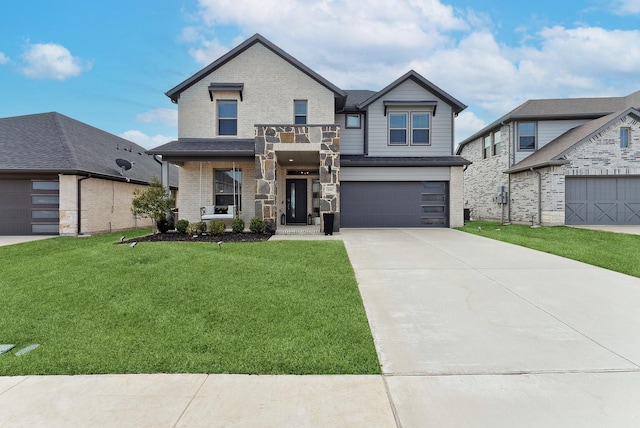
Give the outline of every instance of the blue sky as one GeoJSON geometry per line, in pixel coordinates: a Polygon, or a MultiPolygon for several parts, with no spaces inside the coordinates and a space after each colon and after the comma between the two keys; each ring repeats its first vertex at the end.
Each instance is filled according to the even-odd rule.
{"type": "Polygon", "coordinates": [[[640,0],[578,0],[524,2],[488,0],[175,0],[111,0],[107,2],[81,1],[24,0],[3,5],[3,23],[0,27],[0,89],[5,99],[0,105],[0,117],[56,111],[151,148],[177,137],[177,110],[164,93],[257,31],[343,89],[380,89],[412,68],[469,106],[456,121],[456,141],[466,137],[528,99],[594,96],[623,96],[640,89],[640,0]]]}

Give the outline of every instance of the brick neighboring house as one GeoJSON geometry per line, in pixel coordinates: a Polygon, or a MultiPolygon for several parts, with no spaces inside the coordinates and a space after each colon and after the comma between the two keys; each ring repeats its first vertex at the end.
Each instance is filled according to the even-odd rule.
{"type": "Polygon", "coordinates": [[[181,190],[178,200],[180,218],[199,222],[204,211],[207,219],[240,216],[247,222],[254,216],[260,216],[273,225],[319,223],[325,213],[335,213],[335,227],[446,227],[462,225],[462,168],[470,162],[453,154],[454,119],[466,106],[412,70],[380,91],[342,90],[261,36],[258,33],[166,93],[179,107],[179,139],[149,151],[179,166],[181,190]]]}
{"type": "MultiPolygon", "coordinates": [[[[33,234],[60,235],[72,235],[116,231],[151,225],[150,219],[135,219],[131,212],[131,202],[134,189],[147,185],[153,176],[163,177],[161,165],[151,156],[145,155],[145,149],[131,142],[55,112],[4,118],[0,118],[0,212],[0,235],[29,235],[33,234]],[[115,159],[123,159],[134,165],[128,170],[123,172],[115,159]]],[[[172,166],[169,175],[171,188],[176,190],[178,179],[177,167],[172,166]]]]}
{"type": "Polygon", "coordinates": [[[474,162],[465,170],[465,208],[470,209],[472,218],[552,225],[640,224],[640,90],[625,97],[529,100],[483,129],[460,143],[457,153],[474,162]],[[505,204],[499,203],[498,190],[502,185],[507,193],[505,204]]]}

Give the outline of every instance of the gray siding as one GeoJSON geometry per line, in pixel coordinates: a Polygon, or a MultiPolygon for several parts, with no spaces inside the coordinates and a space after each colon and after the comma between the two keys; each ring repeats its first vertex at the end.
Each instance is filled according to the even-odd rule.
{"type": "Polygon", "coordinates": [[[354,181],[385,181],[389,182],[394,181],[450,181],[450,167],[414,167],[410,168],[398,167],[341,167],[341,182],[354,181]]]}
{"type": "Polygon", "coordinates": [[[345,119],[345,114],[337,114],[335,117],[335,123],[340,126],[340,134],[341,140],[340,142],[341,154],[360,155],[364,154],[364,115],[361,116],[361,129],[346,128],[345,119]]]}
{"type": "MultiPolygon", "coordinates": [[[[537,121],[537,149],[540,149],[553,140],[569,130],[589,121],[587,120],[555,120],[551,121],[537,121]]],[[[528,151],[517,151],[518,137],[516,134],[514,143],[515,163],[522,161],[534,152],[528,151]]]]}
{"type": "MultiPolygon", "coordinates": [[[[446,103],[411,80],[407,80],[368,107],[368,155],[373,156],[447,156],[452,154],[453,128],[452,130],[453,116],[451,107],[446,103]],[[384,114],[384,100],[405,101],[438,101],[436,115],[432,117],[431,130],[431,146],[388,146],[387,118],[384,114]]],[[[431,109],[419,108],[393,108],[394,111],[423,111],[431,109]]]]}

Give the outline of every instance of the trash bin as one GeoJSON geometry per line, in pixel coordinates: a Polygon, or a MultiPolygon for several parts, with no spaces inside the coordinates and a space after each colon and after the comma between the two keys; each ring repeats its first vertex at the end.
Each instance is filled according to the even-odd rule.
{"type": "Polygon", "coordinates": [[[324,234],[327,235],[333,235],[334,221],[335,214],[333,213],[323,213],[324,227],[324,234]]]}

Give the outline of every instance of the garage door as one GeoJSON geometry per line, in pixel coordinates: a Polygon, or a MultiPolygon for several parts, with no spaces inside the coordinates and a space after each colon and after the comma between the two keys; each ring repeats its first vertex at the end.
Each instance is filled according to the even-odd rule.
{"type": "Polygon", "coordinates": [[[448,227],[449,223],[448,194],[448,182],[342,182],[340,186],[341,196],[341,205],[340,222],[342,227],[448,227]]]}
{"type": "Polygon", "coordinates": [[[597,178],[567,178],[565,186],[566,201],[565,210],[565,224],[570,225],[640,225],[640,177],[599,177],[597,178]]]}
{"type": "Polygon", "coordinates": [[[55,180],[0,179],[0,235],[59,234],[59,182],[55,180]]]}

